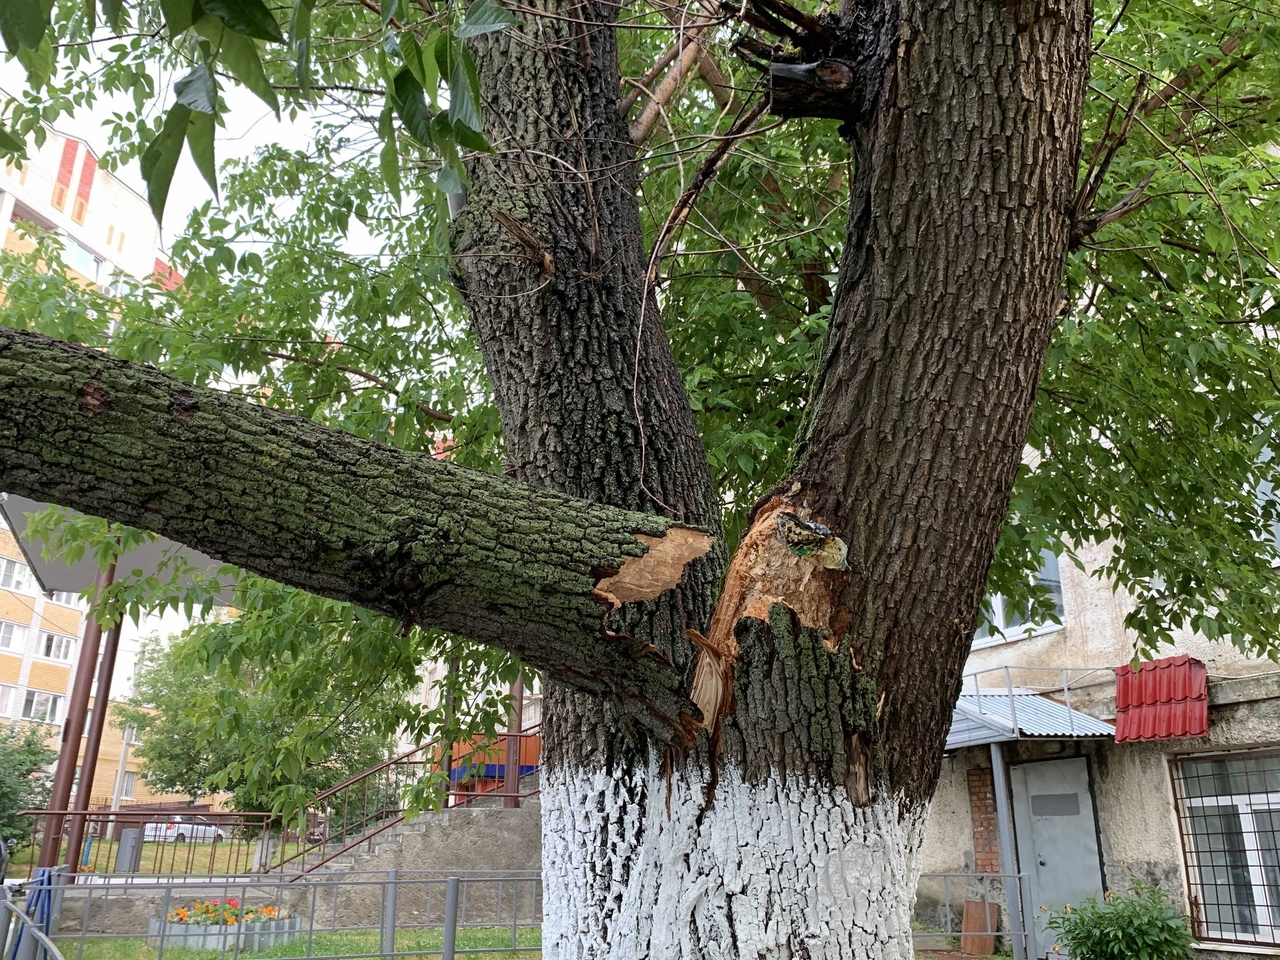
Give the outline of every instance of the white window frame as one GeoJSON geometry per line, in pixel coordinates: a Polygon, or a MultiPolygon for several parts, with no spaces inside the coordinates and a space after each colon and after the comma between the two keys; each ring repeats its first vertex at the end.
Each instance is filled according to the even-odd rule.
{"type": "Polygon", "coordinates": [[[28,689],[24,697],[21,718],[25,720],[56,725],[60,722],[62,696],[51,692],[28,689]],[[38,714],[34,710],[34,706],[42,697],[47,699],[44,711],[38,714]]]}
{"type": "Polygon", "coordinates": [[[65,606],[78,608],[80,605],[79,594],[71,591],[52,591],[45,596],[50,601],[65,606]]]}
{"type": "Polygon", "coordinates": [[[60,663],[68,663],[72,658],[76,638],[51,631],[44,631],[41,636],[37,655],[44,659],[60,663]]]}
{"type": "Polygon", "coordinates": [[[21,654],[24,648],[27,628],[23,625],[9,621],[0,621],[0,650],[5,650],[21,654]]]}
{"type": "MultiPolygon", "coordinates": [[[[1206,914],[1199,919],[1207,936],[1201,941],[1208,944],[1247,942],[1280,947],[1280,922],[1273,922],[1273,916],[1280,915],[1280,902],[1273,903],[1261,855],[1262,850],[1254,815],[1255,810],[1280,812],[1280,792],[1265,793],[1223,794],[1200,797],[1178,797],[1175,801],[1188,810],[1199,807],[1235,807],[1239,820],[1255,910],[1260,919],[1259,927],[1268,933],[1252,934],[1236,928],[1212,930],[1206,914]]],[[[1198,852],[1198,838],[1190,828],[1190,817],[1179,811],[1179,824],[1184,836],[1183,848],[1189,891],[1200,904],[1204,903],[1201,865],[1198,852]]],[[[1174,763],[1195,762],[1206,759],[1231,760],[1232,756],[1199,757],[1190,755],[1177,758],[1174,763]]],[[[1249,751],[1235,755],[1241,759],[1250,757],[1249,751]]]]}
{"type": "MultiPolygon", "coordinates": [[[[1006,599],[1002,594],[990,594],[983,603],[991,611],[991,622],[987,628],[988,632],[986,636],[979,636],[981,625],[975,631],[971,649],[977,650],[1030,639],[1065,629],[1065,603],[1061,603],[1063,610],[1061,624],[1050,621],[1034,621],[1014,626],[1007,626],[1005,609],[1006,599]]],[[[1043,561],[1040,568],[1031,579],[1032,583],[1042,582],[1040,572],[1046,566],[1043,561]]],[[[1059,595],[1061,598],[1061,566],[1058,562],[1058,577],[1059,595]]],[[[1055,562],[1061,559],[1054,555],[1055,562]]]]}
{"type": "Polygon", "coordinates": [[[19,688],[15,686],[7,684],[0,684],[0,719],[10,719],[13,707],[17,699],[13,694],[16,694],[19,688]]]}
{"type": "Polygon", "coordinates": [[[133,800],[136,786],[137,777],[136,772],[126,770],[121,779],[121,785],[120,800],[133,800]]]}
{"type": "Polygon", "coordinates": [[[0,588],[6,589],[20,593],[32,593],[32,576],[29,566],[21,561],[10,558],[0,558],[0,588]]]}

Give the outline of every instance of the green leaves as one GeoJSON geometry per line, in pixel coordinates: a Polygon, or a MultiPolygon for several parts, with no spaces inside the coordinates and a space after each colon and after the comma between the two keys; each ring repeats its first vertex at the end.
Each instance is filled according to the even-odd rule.
{"type": "Polygon", "coordinates": [[[431,122],[433,117],[426,104],[424,89],[408,67],[402,69],[396,74],[389,92],[391,102],[410,136],[423,146],[430,146],[432,142],[431,122]]]}
{"type": "Polygon", "coordinates": [[[175,83],[174,89],[178,103],[185,105],[194,111],[212,115],[216,113],[217,91],[213,72],[208,63],[200,63],[186,75],[175,83]]]}
{"type": "Polygon", "coordinates": [[[50,24],[52,0],[0,0],[0,37],[11,55],[16,55],[21,48],[33,49],[39,47],[50,24]]]}
{"type": "Polygon", "coordinates": [[[230,29],[245,36],[267,41],[283,43],[285,38],[275,19],[261,0],[199,0],[200,5],[206,13],[219,18],[230,29]]]}
{"type": "Polygon", "coordinates": [[[517,23],[515,17],[493,0],[475,0],[468,9],[463,24],[454,31],[454,36],[459,39],[469,38],[504,29],[517,23]]]}
{"type": "Polygon", "coordinates": [[[26,149],[24,140],[0,126],[0,156],[11,157],[25,157],[26,149]]]}
{"type": "Polygon", "coordinates": [[[162,222],[170,185],[187,135],[187,129],[192,113],[191,108],[178,102],[170,109],[160,133],[150,144],[141,158],[142,175],[148,186],[148,200],[156,220],[162,222]]]}
{"type": "Polygon", "coordinates": [[[314,0],[295,0],[289,26],[289,41],[291,45],[295,62],[295,76],[301,90],[308,91],[311,85],[311,18],[314,7],[314,0]]]}
{"type": "Polygon", "coordinates": [[[265,73],[257,46],[253,40],[233,30],[225,28],[222,20],[212,16],[205,16],[194,24],[195,31],[209,43],[217,58],[227,71],[261,99],[279,116],[279,101],[265,73]]]}

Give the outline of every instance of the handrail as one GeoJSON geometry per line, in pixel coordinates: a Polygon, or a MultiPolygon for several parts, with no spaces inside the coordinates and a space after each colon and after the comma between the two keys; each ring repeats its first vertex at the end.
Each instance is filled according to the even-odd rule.
{"type": "MultiPolygon", "coordinates": [[[[18,921],[18,934],[13,940],[13,956],[18,956],[18,946],[23,933],[29,933],[43,949],[48,960],[64,960],[63,956],[48,936],[32,918],[14,904],[6,886],[0,884],[0,915],[10,914],[18,921]]],[[[6,934],[0,938],[0,951],[5,948],[9,941],[8,934],[12,922],[6,915],[0,930],[6,934]]]]}

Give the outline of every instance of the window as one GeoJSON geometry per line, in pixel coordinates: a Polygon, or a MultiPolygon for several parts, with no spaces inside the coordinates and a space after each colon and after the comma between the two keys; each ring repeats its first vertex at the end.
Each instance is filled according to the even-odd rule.
{"type": "Polygon", "coordinates": [[[30,571],[26,564],[6,558],[0,561],[0,587],[19,592],[28,592],[30,581],[30,571]]]}
{"type": "Polygon", "coordinates": [[[89,250],[70,238],[64,238],[64,261],[68,267],[93,282],[97,282],[104,262],[89,250]]]}
{"type": "Polygon", "coordinates": [[[46,658],[62,661],[70,660],[74,643],[74,638],[47,632],[43,638],[39,653],[46,658]]]}
{"type": "Polygon", "coordinates": [[[1280,753],[1251,753],[1214,758],[1187,759],[1174,762],[1174,781],[1187,875],[1198,936],[1203,940],[1241,941],[1280,945],[1280,753]]]}
{"type": "Polygon", "coordinates": [[[128,745],[136,744],[138,742],[135,725],[129,724],[124,729],[122,737],[123,744],[128,745]]]}
{"type": "Polygon", "coordinates": [[[71,606],[80,606],[79,594],[75,592],[63,591],[54,591],[48,594],[48,598],[54,602],[64,605],[71,606]]]}
{"type": "MultiPolygon", "coordinates": [[[[1034,635],[1059,628],[1059,623],[1052,620],[1032,622],[1029,617],[1027,608],[1009,601],[1000,594],[989,595],[985,602],[981,616],[982,620],[974,636],[973,647],[978,648],[1028,638],[1034,635]]],[[[1049,549],[1042,552],[1041,566],[1035,577],[1035,582],[1047,591],[1059,621],[1063,619],[1064,611],[1058,557],[1049,549]]]]}
{"type": "Polygon", "coordinates": [[[61,697],[53,694],[37,691],[27,691],[21,716],[25,719],[53,724],[59,722],[61,697]]]}
{"type": "Polygon", "coordinates": [[[16,652],[21,652],[25,635],[25,628],[21,625],[9,622],[0,621],[0,650],[10,650],[16,652]]]}
{"type": "Polygon", "coordinates": [[[8,685],[0,684],[0,718],[9,718],[17,688],[8,685]]]}
{"type": "Polygon", "coordinates": [[[127,771],[123,774],[120,799],[125,800],[130,800],[134,799],[134,793],[136,777],[136,773],[131,771],[127,771]]]}

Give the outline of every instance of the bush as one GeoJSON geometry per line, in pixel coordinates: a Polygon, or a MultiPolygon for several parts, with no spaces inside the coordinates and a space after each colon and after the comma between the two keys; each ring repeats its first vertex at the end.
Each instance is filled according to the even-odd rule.
{"type": "Polygon", "coordinates": [[[1075,960],[1185,960],[1191,955],[1193,939],[1188,919],[1174,906],[1161,888],[1135,878],[1126,893],[1108,892],[1101,903],[1094,896],[1074,907],[1067,906],[1060,912],[1050,913],[1044,926],[1058,934],[1054,952],[1066,952],[1075,960]]]}

